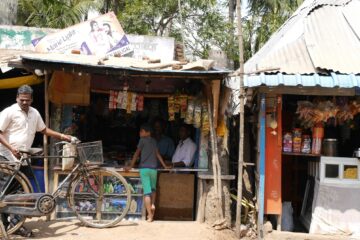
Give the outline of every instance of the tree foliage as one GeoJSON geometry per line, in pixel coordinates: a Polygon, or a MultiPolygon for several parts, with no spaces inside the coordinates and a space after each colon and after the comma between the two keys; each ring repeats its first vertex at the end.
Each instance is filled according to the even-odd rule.
{"type": "Polygon", "coordinates": [[[97,1],[93,0],[61,0],[63,1],[55,0],[19,0],[18,3],[19,14],[18,24],[29,26],[39,27],[60,28],[64,28],[73,25],[82,21],[87,15],[89,9],[95,9],[99,7],[97,1]]]}
{"type": "Polygon", "coordinates": [[[248,0],[249,7],[248,11],[248,15],[243,19],[244,27],[245,42],[246,47],[249,52],[245,53],[245,59],[249,58],[255,53],[264,45],[274,32],[276,32],[281,26],[293,13],[299,6],[304,0],[248,0]]]}
{"type": "Polygon", "coordinates": [[[187,49],[195,56],[204,58],[208,56],[210,48],[217,48],[221,49],[226,48],[228,33],[231,27],[221,10],[218,1],[214,0],[181,0],[181,12],[179,8],[178,0],[122,0],[118,1],[110,0],[104,0],[102,11],[115,11],[124,29],[127,33],[175,37],[177,41],[182,41],[182,30],[185,37],[185,44],[187,49]],[[180,13],[182,18],[181,23],[180,13]]]}
{"type": "MultiPolygon", "coordinates": [[[[181,12],[178,5],[179,0],[19,0],[19,24],[39,27],[62,28],[78,23],[85,19],[90,8],[104,13],[114,10],[126,33],[148,35],[175,37],[176,40],[181,42],[183,34],[187,53],[195,57],[207,58],[211,49],[217,49],[225,51],[228,57],[236,62],[238,58],[238,49],[235,23],[233,21],[234,9],[228,9],[229,3],[233,4],[236,0],[180,0],[181,5],[181,12]],[[182,18],[181,22],[180,13],[182,18]]],[[[249,59],[292,14],[303,0],[248,0],[248,14],[243,17],[244,55],[245,60],[249,59]]]]}

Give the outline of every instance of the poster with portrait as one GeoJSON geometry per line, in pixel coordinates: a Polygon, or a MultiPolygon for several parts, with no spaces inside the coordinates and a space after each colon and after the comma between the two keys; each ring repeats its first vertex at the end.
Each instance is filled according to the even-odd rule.
{"type": "Polygon", "coordinates": [[[118,55],[124,55],[132,51],[132,48],[129,41],[124,32],[116,16],[113,12],[111,12],[95,18],[61,30],[55,33],[47,35],[45,37],[32,40],[36,52],[49,53],[49,52],[56,53],[70,53],[73,51],[80,51],[80,54],[105,56],[118,55]]]}

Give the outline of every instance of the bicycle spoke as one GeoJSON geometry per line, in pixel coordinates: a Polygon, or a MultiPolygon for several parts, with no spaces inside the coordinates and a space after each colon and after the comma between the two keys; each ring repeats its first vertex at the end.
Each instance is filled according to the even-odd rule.
{"type": "Polygon", "coordinates": [[[114,225],[120,221],[126,214],[129,208],[130,202],[130,191],[125,179],[122,176],[115,172],[107,170],[94,170],[89,172],[86,177],[83,176],[78,178],[72,185],[72,189],[70,198],[72,207],[80,220],[89,226],[100,228],[114,225]]]}

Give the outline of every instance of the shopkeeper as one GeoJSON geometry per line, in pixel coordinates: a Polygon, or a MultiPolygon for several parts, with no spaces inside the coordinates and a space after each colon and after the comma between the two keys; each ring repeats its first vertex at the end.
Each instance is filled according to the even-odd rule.
{"type": "Polygon", "coordinates": [[[189,125],[182,125],[179,130],[179,134],[180,140],[178,144],[174,154],[172,158],[172,161],[173,167],[192,167],[194,161],[194,157],[196,150],[196,145],[190,137],[190,133],[191,133],[189,125]]]}
{"type": "Polygon", "coordinates": [[[154,122],[154,130],[153,137],[156,141],[157,142],[157,146],[161,155],[164,159],[165,161],[169,160],[170,161],[174,153],[175,148],[173,140],[169,137],[165,135],[164,136],[164,131],[165,121],[160,118],[156,118],[154,122]]]}

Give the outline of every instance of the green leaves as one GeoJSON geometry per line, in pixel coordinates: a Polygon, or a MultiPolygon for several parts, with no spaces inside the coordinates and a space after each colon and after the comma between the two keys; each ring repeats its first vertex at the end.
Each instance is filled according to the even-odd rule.
{"type": "Polygon", "coordinates": [[[43,27],[58,28],[64,28],[73,25],[82,21],[86,17],[89,10],[94,9],[99,7],[98,3],[94,0],[65,0],[61,1],[57,0],[19,0],[19,6],[20,24],[23,24],[27,26],[43,27]]]}
{"type": "Polygon", "coordinates": [[[246,54],[245,59],[247,59],[261,48],[267,41],[270,37],[293,13],[299,6],[303,1],[301,0],[249,0],[249,14],[245,17],[244,22],[244,35],[248,35],[246,36],[249,37],[244,39],[246,43],[245,44],[251,48],[246,50],[251,52],[246,54]]]}

